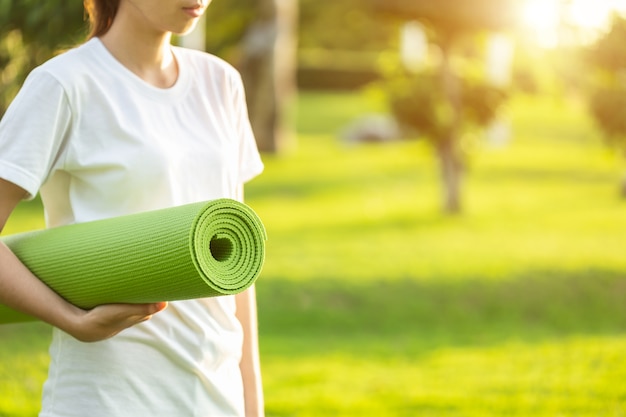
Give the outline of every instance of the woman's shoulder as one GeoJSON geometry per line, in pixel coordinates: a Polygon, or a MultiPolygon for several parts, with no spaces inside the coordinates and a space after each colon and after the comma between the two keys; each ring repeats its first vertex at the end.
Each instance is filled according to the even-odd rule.
{"type": "Polygon", "coordinates": [[[227,79],[240,79],[240,72],[230,63],[219,57],[210,53],[198,50],[175,46],[175,51],[178,57],[184,58],[187,64],[203,72],[209,73],[213,75],[220,75],[227,79]]]}
{"type": "Polygon", "coordinates": [[[32,75],[38,75],[45,74],[55,79],[63,85],[69,84],[72,80],[76,80],[78,75],[82,73],[87,74],[92,73],[94,66],[94,59],[97,54],[97,43],[92,39],[82,44],[63,51],[37,67],[32,71],[32,75]]]}

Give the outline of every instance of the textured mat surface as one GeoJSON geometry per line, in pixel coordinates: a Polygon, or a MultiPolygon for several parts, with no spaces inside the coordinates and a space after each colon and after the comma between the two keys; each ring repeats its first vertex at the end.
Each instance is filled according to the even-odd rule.
{"type": "MultiPolygon", "coordinates": [[[[86,309],[105,303],[138,303],[181,300],[239,293],[249,287],[257,278],[264,262],[266,233],[262,222],[249,206],[231,199],[219,199],[211,201],[147,212],[8,236],[2,239],[31,271],[50,287],[73,304],[86,309]]],[[[0,324],[32,320],[36,320],[0,304],[0,324]]]]}

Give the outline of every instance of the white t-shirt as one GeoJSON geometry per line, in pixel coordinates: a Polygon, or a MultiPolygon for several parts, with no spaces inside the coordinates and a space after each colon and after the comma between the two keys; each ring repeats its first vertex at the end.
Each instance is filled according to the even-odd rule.
{"type": "MultiPolygon", "coordinates": [[[[234,68],[216,57],[197,51],[173,47],[179,67],[179,76],[175,85],[167,89],[159,89],[146,83],[118,62],[98,39],[94,39],[50,60],[32,72],[0,123],[0,177],[25,188],[32,196],[41,191],[48,227],[81,222],[224,197],[237,198],[238,187],[261,172],[263,167],[248,120],[241,78],[234,68]]],[[[54,330],[48,379],[44,386],[41,417],[230,417],[243,415],[243,391],[239,365],[242,341],[241,327],[234,314],[235,304],[232,295],[206,299],[172,302],[164,312],[155,315],[152,320],[133,327],[108,340],[95,343],[81,343],[58,329],[54,330]]]]}

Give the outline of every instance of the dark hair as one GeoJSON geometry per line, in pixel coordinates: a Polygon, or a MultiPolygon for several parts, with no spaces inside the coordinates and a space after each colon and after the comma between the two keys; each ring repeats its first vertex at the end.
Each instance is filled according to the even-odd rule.
{"type": "Polygon", "coordinates": [[[83,2],[85,10],[88,16],[90,25],[90,31],[88,37],[89,39],[103,35],[109,30],[118,10],[119,6],[120,0],[84,0],[83,2]]]}

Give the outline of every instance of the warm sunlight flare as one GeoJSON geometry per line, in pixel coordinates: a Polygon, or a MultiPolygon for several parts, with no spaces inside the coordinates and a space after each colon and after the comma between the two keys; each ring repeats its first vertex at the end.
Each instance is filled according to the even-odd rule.
{"type": "Polygon", "coordinates": [[[608,22],[614,5],[610,2],[606,2],[590,0],[573,0],[568,9],[569,20],[574,24],[581,27],[594,28],[599,28],[605,26],[608,22]]]}
{"type": "Polygon", "coordinates": [[[523,20],[525,24],[531,28],[538,30],[544,30],[552,28],[558,24],[559,18],[559,7],[558,0],[527,0],[523,8],[523,20]]]}
{"type": "Polygon", "coordinates": [[[527,37],[544,47],[555,47],[563,43],[587,42],[608,25],[613,13],[622,13],[626,11],[626,0],[525,0],[522,8],[521,15],[527,37]]]}
{"type": "Polygon", "coordinates": [[[522,19],[524,24],[527,37],[542,46],[549,47],[555,47],[558,43],[558,33],[557,29],[559,22],[559,5],[558,0],[526,0],[522,10],[522,19]]]}

